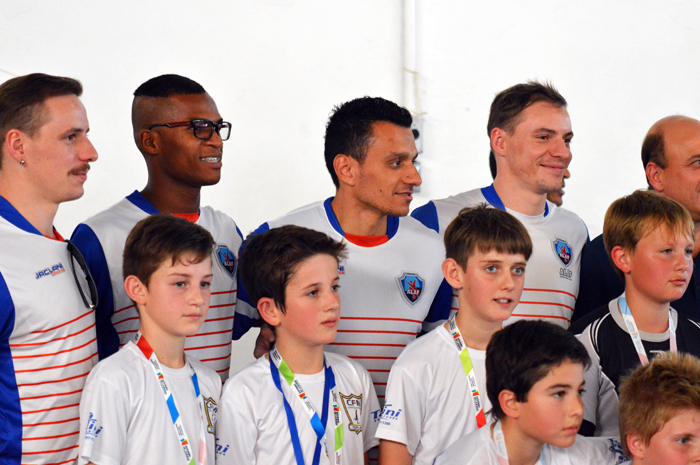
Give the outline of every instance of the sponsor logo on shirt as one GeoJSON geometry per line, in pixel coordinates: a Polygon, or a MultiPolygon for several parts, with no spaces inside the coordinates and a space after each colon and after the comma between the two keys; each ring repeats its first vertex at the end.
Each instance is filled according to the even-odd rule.
{"type": "Polygon", "coordinates": [[[363,399],[362,394],[358,395],[353,394],[345,395],[339,392],[346,415],[349,421],[348,429],[359,435],[362,431],[362,425],[361,416],[363,399]]]}
{"type": "Polygon", "coordinates": [[[555,255],[564,266],[568,267],[572,260],[572,250],[568,243],[564,240],[557,238],[552,241],[552,245],[555,255]]]}
{"type": "Polygon", "coordinates": [[[36,272],[36,279],[42,278],[46,276],[55,276],[64,272],[65,270],[64,266],[60,262],[52,266],[43,270],[36,272]]]}
{"type": "Polygon", "coordinates": [[[237,260],[235,256],[231,250],[227,246],[223,244],[217,244],[216,254],[217,260],[220,265],[229,277],[233,279],[235,275],[237,268],[237,260]]]}
{"type": "Polygon", "coordinates": [[[617,458],[615,464],[621,464],[627,461],[627,457],[626,456],[619,440],[615,438],[608,438],[610,445],[608,448],[608,450],[614,453],[617,458]]]}
{"type": "Polygon", "coordinates": [[[216,438],[216,447],[215,445],[216,454],[223,456],[225,456],[230,446],[227,444],[222,446],[219,442],[219,438],[216,438]]]}
{"type": "Polygon", "coordinates": [[[207,428],[207,432],[213,434],[215,433],[215,428],[217,416],[217,410],[218,412],[217,403],[210,397],[203,397],[205,408],[206,406],[207,428]]]}
{"type": "Polygon", "coordinates": [[[344,275],[345,273],[345,260],[341,260],[343,261],[339,261],[338,266],[338,274],[340,275],[344,275]]]}
{"type": "Polygon", "coordinates": [[[407,303],[413,307],[419,300],[422,294],[425,282],[420,276],[414,273],[408,273],[404,272],[401,276],[397,277],[397,282],[402,295],[407,303]]]}
{"type": "Polygon", "coordinates": [[[402,412],[402,409],[397,409],[395,410],[393,404],[385,404],[384,408],[382,411],[380,421],[382,425],[390,426],[392,422],[398,420],[402,412]]]}
{"type": "Polygon", "coordinates": [[[85,434],[85,441],[94,441],[99,433],[103,430],[103,427],[97,427],[97,421],[92,412],[90,411],[85,434]]]}

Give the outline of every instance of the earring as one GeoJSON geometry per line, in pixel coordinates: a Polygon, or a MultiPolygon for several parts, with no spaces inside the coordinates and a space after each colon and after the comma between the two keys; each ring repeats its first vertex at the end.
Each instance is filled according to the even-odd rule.
{"type": "Polygon", "coordinates": [[[23,158],[19,163],[20,166],[25,166],[25,161],[23,158]]]}

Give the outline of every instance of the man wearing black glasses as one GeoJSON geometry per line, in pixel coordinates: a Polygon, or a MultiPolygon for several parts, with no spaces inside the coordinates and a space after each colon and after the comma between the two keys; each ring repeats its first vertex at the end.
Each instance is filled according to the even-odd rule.
{"type": "Polygon", "coordinates": [[[91,161],[97,160],[97,153],[87,136],[89,125],[85,109],[79,98],[83,86],[74,79],[38,74],[32,74],[11,79],[0,86],[0,433],[0,457],[3,464],[38,463],[71,463],[76,458],[79,430],[79,402],[86,377],[97,360],[94,308],[97,298],[95,290],[81,270],[82,258],[72,244],[66,244],[52,225],[60,203],[81,198],[91,161]]]}
{"type": "Polygon", "coordinates": [[[237,257],[242,238],[234,221],[226,215],[209,207],[200,207],[201,187],[218,183],[221,175],[223,144],[230,136],[231,123],[223,121],[214,101],[201,85],[185,77],[174,75],[164,75],[148,80],[135,91],[132,109],[132,122],[135,141],[146,162],[149,181],[143,190],[134,192],[113,206],[77,226],[72,238],[85,257],[97,283],[100,299],[96,314],[99,355],[102,359],[112,354],[135,336],[139,323],[137,312],[124,289],[122,273],[122,253],[127,235],[136,223],[147,216],[161,212],[181,216],[206,228],[216,240],[214,278],[211,288],[211,307],[207,319],[196,336],[188,338],[186,348],[188,355],[197,358],[219,373],[223,381],[227,379],[229,370],[233,321],[236,299],[236,279],[237,257]]]}

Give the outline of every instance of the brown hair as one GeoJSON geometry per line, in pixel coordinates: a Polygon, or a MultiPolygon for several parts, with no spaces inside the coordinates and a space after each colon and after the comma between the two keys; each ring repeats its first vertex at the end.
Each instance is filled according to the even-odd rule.
{"type": "Polygon", "coordinates": [[[540,83],[536,81],[529,81],[524,84],[518,84],[502,91],[495,97],[491,105],[489,117],[487,125],[487,130],[489,137],[493,128],[501,128],[509,134],[512,134],[519,123],[519,116],[525,109],[535,103],[542,101],[547,102],[558,107],[566,107],[567,103],[563,96],[549,83],[540,83]]]}
{"type": "Polygon", "coordinates": [[[637,433],[647,446],[653,436],[662,429],[664,425],[676,415],[690,409],[700,412],[700,360],[689,354],[666,352],[655,357],[649,365],[637,368],[620,386],[619,419],[620,438],[625,453],[631,457],[627,442],[628,434],[637,433]]]}
{"type": "Polygon", "coordinates": [[[533,246],[529,234],[521,222],[507,212],[491,207],[486,204],[481,204],[474,207],[469,207],[462,209],[454,220],[450,223],[445,232],[444,241],[446,252],[446,258],[452,258],[465,270],[468,260],[475,251],[486,253],[493,250],[499,253],[516,254],[522,254],[526,260],[530,258],[533,246]]]}

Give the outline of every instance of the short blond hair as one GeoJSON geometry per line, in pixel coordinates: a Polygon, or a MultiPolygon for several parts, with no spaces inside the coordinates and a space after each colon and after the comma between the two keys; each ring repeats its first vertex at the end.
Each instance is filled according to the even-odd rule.
{"type": "MultiPolygon", "coordinates": [[[[605,216],[603,230],[603,240],[608,257],[611,257],[612,249],[619,246],[629,252],[634,252],[639,241],[654,230],[664,225],[675,235],[684,235],[688,237],[694,242],[694,223],[690,214],[682,205],[675,201],[651,191],[638,190],[631,194],[615,200],[608,209],[605,216]]],[[[622,273],[617,267],[613,265],[621,277],[622,273]]]]}
{"type": "Polygon", "coordinates": [[[655,357],[649,365],[637,368],[620,386],[619,419],[620,438],[625,453],[631,457],[627,442],[627,436],[636,432],[643,440],[645,445],[649,444],[652,437],[663,428],[663,426],[675,416],[687,410],[697,410],[700,414],[700,360],[688,354],[666,352],[655,357]]]}

